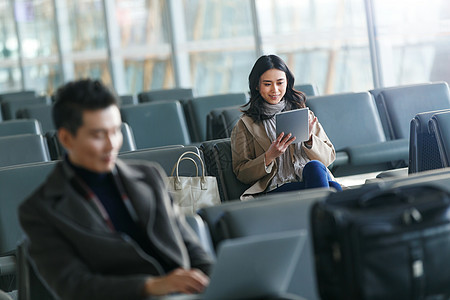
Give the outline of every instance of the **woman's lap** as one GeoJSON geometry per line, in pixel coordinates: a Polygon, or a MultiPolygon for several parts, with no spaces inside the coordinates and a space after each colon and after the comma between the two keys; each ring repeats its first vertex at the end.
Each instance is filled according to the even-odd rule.
{"type": "Polygon", "coordinates": [[[339,191],[339,190],[343,190],[338,183],[332,180],[332,178],[327,168],[320,161],[314,160],[307,163],[304,168],[302,173],[303,177],[303,181],[299,182],[295,182],[287,183],[269,192],[271,193],[284,192],[313,188],[328,187],[332,187],[339,191]]]}

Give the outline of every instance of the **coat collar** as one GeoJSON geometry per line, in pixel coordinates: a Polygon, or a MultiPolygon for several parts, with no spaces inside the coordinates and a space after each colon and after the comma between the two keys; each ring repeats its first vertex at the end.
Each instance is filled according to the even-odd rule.
{"type": "MultiPolygon", "coordinates": [[[[87,200],[77,192],[70,182],[74,178],[75,174],[67,162],[63,161],[58,164],[47,182],[44,193],[46,199],[53,199],[52,205],[54,209],[63,215],[68,219],[80,225],[89,227],[90,229],[111,232],[101,216],[97,208],[92,202],[87,200]]],[[[145,176],[142,172],[137,169],[132,169],[120,160],[118,159],[116,165],[116,169],[133,206],[138,215],[139,220],[143,222],[145,226],[151,226],[154,224],[149,224],[153,219],[154,209],[152,209],[155,204],[152,189],[142,182],[145,176]],[[135,201],[145,194],[148,201],[135,201]]]]}
{"type": "Polygon", "coordinates": [[[138,216],[138,219],[142,222],[144,226],[151,228],[153,226],[155,211],[155,198],[154,191],[144,180],[146,176],[142,171],[136,168],[131,168],[122,161],[119,158],[116,163],[116,169],[122,182],[126,192],[138,216]],[[144,196],[147,201],[138,201],[144,196]]]}
{"type": "Polygon", "coordinates": [[[63,222],[71,222],[87,229],[100,233],[111,233],[110,229],[106,224],[94,205],[81,196],[70,183],[75,175],[73,171],[65,160],[56,165],[55,169],[49,177],[45,186],[44,193],[44,199],[49,199],[51,207],[61,215],[63,222]]]}

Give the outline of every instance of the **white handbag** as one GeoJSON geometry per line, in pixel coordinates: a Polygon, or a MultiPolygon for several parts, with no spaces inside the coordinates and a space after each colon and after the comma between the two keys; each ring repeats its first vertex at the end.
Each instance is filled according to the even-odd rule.
{"type": "Polygon", "coordinates": [[[187,215],[195,214],[197,210],[203,207],[217,205],[221,202],[216,178],[212,176],[205,176],[205,166],[200,156],[196,152],[188,151],[182,154],[172,169],[171,176],[168,177],[168,190],[175,204],[177,204],[182,212],[187,215]],[[179,165],[182,160],[190,160],[195,164],[197,172],[195,177],[179,176],[179,165]],[[201,176],[198,176],[198,167],[196,161],[190,157],[184,157],[187,155],[192,155],[198,158],[201,163],[202,171],[201,176]],[[175,172],[175,176],[173,176],[174,170],[175,172]]]}

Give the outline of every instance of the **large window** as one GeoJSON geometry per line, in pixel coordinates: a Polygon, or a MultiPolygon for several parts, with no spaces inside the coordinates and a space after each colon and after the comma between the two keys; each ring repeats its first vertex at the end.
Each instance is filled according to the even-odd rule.
{"type": "Polygon", "coordinates": [[[14,10],[19,32],[23,63],[23,74],[26,89],[32,89],[44,92],[50,93],[55,87],[61,83],[61,71],[58,56],[58,50],[55,26],[54,10],[53,1],[49,0],[18,0],[14,2],[14,10]]]}
{"type": "Polygon", "coordinates": [[[450,81],[450,70],[447,66],[450,59],[450,1],[442,0],[250,0],[0,0],[0,93],[24,89],[34,89],[38,92],[51,93],[65,81],[87,77],[99,78],[122,94],[136,94],[142,91],[178,87],[191,87],[198,96],[235,92],[246,92],[248,88],[248,75],[259,54],[277,54],[285,60],[295,75],[297,84],[310,83],[317,85],[321,94],[370,90],[376,87],[435,81],[450,81]]]}
{"type": "Polygon", "coordinates": [[[377,29],[377,42],[382,67],[383,85],[389,86],[430,81],[438,81],[442,80],[450,82],[450,69],[448,65],[450,58],[450,2],[446,0],[430,0],[426,1],[416,0],[391,1],[387,0],[377,0],[372,2],[374,4],[377,29]]]}
{"type": "Polygon", "coordinates": [[[21,89],[21,73],[19,67],[19,48],[17,36],[15,30],[13,7],[11,7],[11,1],[7,0],[0,0],[0,91],[13,91],[21,89]]]}
{"type": "Polygon", "coordinates": [[[116,17],[119,25],[121,50],[124,63],[124,71],[129,93],[137,93],[141,91],[156,89],[171,88],[175,86],[170,44],[168,18],[168,1],[162,0],[116,0],[116,17]]]}
{"type": "Polygon", "coordinates": [[[73,72],[70,76],[74,78],[84,78],[88,77],[100,79],[107,85],[112,85],[112,80],[109,65],[107,50],[107,36],[105,24],[104,6],[102,0],[67,0],[66,7],[67,11],[60,11],[61,15],[67,13],[67,17],[62,20],[68,20],[68,24],[61,24],[69,26],[69,31],[63,31],[61,35],[70,35],[70,47],[64,58],[71,60],[73,64],[72,68],[73,72]]]}
{"type": "Polygon", "coordinates": [[[231,92],[245,92],[248,88],[247,78],[256,57],[250,1],[234,0],[227,1],[209,0],[184,0],[183,5],[186,33],[186,40],[179,46],[188,51],[191,83],[199,95],[217,94],[231,92]]]}
{"type": "Polygon", "coordinates": [[[340,1],[322,0],[308,1],[286,0],[256,0],[259,24],[261,34],[263,54],[273,53],[278,54],[284,58],[296,77],[296,83],[312,83],[317,85],[321,93],[332,93],[359,90],[366,90],[372,87],[372,80],[369,45],[365,15],[364,3],[360,0],[344,0],[340,1]]]}

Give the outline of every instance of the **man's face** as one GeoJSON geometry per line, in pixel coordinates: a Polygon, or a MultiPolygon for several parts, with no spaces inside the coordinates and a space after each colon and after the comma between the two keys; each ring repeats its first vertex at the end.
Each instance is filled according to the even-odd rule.
{"type": "Polygon", "coordinates": [[[123,139],[121,131],[121,118],[119,109],[116,105],[112,105],[104,109],[94,110],[87,110],[83,112],[83,124],[79,128],[75,136],[70,133],[67,129],[63,128],[59,130],[59,137],[61,142],[67,150],[70,161],[75,165],[97,173],[109,172],[114,168],[118,153],[122,145],[123,139]]]}

